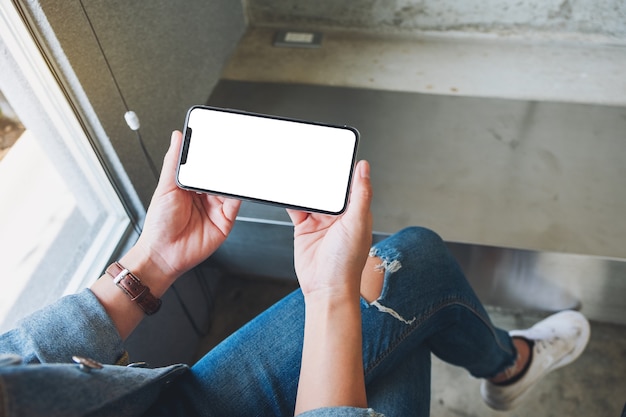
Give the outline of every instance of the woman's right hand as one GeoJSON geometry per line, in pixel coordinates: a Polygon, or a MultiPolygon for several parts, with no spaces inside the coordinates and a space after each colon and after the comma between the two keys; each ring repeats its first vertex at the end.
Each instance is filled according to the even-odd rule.
{"type": "Polygon", "coordinates": [[[295,412],[299,414],[317,408],[347,406],[363,408],[367,406],[362,357],[362,345],[360,299],[360,288],[361,274],[367,258],[372,237],[372,217],[370,209],[372,194],[369,172],[369,163],[361,160],[357,165],[347,210],[340,217],[289,210],[289,214],[294,223],[294,250],[296,271],[305,300],[305,319],[302,361],[295,412]]]}
{"type": "Polygon", "coordinates": [[[294,224],[294,252],[296,272],[305,297],[322,292],[328,295],[333,294],[343,295],[347,291],[353,295],[359,293],[361,273],[369,252],[372,236],[372,215],[370,209],[372,198],[372,190],[370,180],[370,167],[368,161],[361,161],[357,164],[347,209],[342,215],[336,216],[290,210],[288,212],[294,224]]]}

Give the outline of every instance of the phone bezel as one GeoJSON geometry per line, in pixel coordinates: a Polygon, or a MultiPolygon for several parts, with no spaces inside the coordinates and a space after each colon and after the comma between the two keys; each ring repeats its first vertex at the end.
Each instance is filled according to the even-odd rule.
{"type": "Polygon", "coordinates": [[[176,172],[176,185],[182,189],[195,192],[222,196],[269,205],[321,214],[338,215],[344,213],[347,208],[350,194],[357,157],[358,148],[360,140],[360,132],[352,126],[331,124],[294,118],[252,112],[241,110],[202,105],[194,105],[187,111],[183,131],[183,143],[179,154],[176,172]],[[188,125],[191,113],[196,109],[216,111],[271,119],[339,129],[350,130],[354,135],[354,142],[348,178],[348,182],[345,193],[342,208],[338,211],[331,211],[310,207],[300,206],[278,201],[267,200],[265,199],[194,187],[180,183],[179,178],[179,173],[182,161],[186,159],[189,143],[189,138],[188,133],[190,129],[188,125]]]}

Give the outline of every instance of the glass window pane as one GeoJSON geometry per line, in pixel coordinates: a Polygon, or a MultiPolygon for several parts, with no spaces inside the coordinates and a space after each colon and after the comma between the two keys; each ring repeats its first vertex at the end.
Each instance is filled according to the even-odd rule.
{"type": "Polygon", "coordinates": [[[0,117],[0,259],[4,271],[0,278],[0,332],[10,329],[17,320],[66,294],[78,291],[97,279],[130,227],[129,217],[99,162],[74,112],[23,24],[6,3],[0,3],[0,117]]]}

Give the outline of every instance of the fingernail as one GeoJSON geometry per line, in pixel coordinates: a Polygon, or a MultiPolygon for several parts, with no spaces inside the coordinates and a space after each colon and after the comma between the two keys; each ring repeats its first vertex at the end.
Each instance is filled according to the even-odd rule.
{"type": "Polygon", "coordinates": [[[360,176],[363,178],[370,178],[370,167],[368,161],[363,160],[360,164],[360,176]]]}

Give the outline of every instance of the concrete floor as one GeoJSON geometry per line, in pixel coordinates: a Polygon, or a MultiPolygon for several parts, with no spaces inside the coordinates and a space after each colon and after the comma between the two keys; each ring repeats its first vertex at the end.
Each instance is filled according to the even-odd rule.
{"type": "MultiPolygon", "coordinates": [[[[517,417],[528,416],[541,417],[586,416],[619,417],[626,400],[626,327],[598,322],[593,322],[590,342],[585,352],[576,362],[549,375],[529,393],[526,401],[515,410],[508,412],[497,412],[487,407],[482,401],[479,391],[480,380],[473,378],[463,369],[449,365],[433,357],[432,380],[431,417],[517,417]]],[[[212,330],[200,343],[197,356],[201,356],[226,337],[285,295],[297,288],[295,281],[275,280],[229,276],[219,279],[214,295],[215,302],[212,330]]],[[[495,324],[503,329],[525,328],[542,318],[533,315],[487,308],[495,324]]]]}

